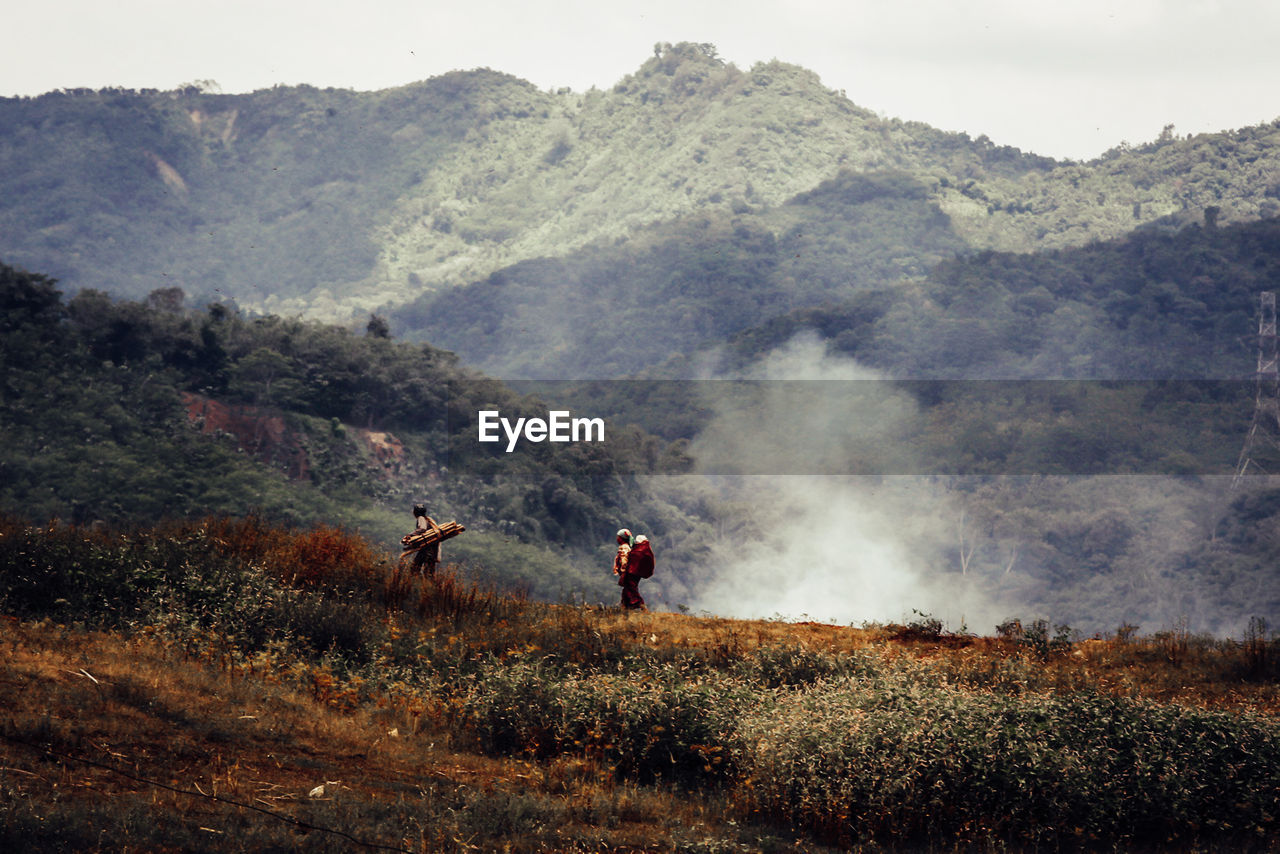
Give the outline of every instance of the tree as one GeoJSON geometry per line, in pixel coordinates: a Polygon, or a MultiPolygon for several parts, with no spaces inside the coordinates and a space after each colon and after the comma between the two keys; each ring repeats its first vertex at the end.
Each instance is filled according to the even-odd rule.
{"type": "Polygon", "coordinates": [[[59,338],[59,326],[65,314],[54,280],[0,264],[0,366],[15,366],[38,363],[46,354],[47,348],[59,338]]]}
{"type": "Polygon", "coordinates": [[[238,362],[233,369],[231,387],[232,391],[250,399],[257,405],[269,405],[288,406],[302,389],[293,362],[274,349],[259,347],[238,362]]]}
{"type": "Polygon", "coordinates": [[[146,300],[147,307],[157,311],[175,313],[182,311],[184,306],[186,295],[182,288],[174,286],[173,287],[161,288],[151,291],[146,300]]]}

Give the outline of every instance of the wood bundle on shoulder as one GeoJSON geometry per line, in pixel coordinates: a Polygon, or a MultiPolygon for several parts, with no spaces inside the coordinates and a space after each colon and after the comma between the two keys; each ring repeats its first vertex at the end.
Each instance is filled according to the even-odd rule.
{"type": "Polygon", "coordinates": [[[465,531],[465,527],[454,520],[431,528],[417,531],[405,536],[402,540],[404,550],[415,550],[422,547],[451,538],[465,531]]]}

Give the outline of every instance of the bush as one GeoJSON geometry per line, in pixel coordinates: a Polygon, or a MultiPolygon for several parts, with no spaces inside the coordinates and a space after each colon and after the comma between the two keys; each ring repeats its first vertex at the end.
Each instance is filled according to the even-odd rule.
{"type": "Polygon", "coordinates": [[[752,700],[751,690],[729,677],[693,672],[675,665],[652,665],[648,670],[611,674],[593,674],[572,666],[556,670],[542,663],[519,662],[492,666],[477,676],[461,698],[459,724],[483,749],[495,753],[521,753],[543,757],[571,751],[600,757],[614,766],[618,775],[645,781],[663,780],[688,784],[727,779],[733,771],[729,759],[736,717],[752,700]]]}
{"type": "Polygon", "coordinates": [[[111,533],[64,527],[35,528],[12,519],[0,519],[0,563],[8,569],[0,579],[0,595],[9,613],[26,618],[50,618],[106,628],[140,625],[162,625],[178,636],[196,641],[211,632],[223,642],[251,652],[279,637],[295,637],[318,653],[332,649],[348,659],[363,661],[383,631],[379,616],[371,610],[370,601],[386,579],[371,547],[360,538],[322,526],[313,531],[292,531],[269,527],[253,516],[242,520],[220,519],[160,526],[157,530],[111,533]]]}
{"type": "Polygon", "coordinates": [[[773,645],[759,648],[735,667],[734,672],[742,678],[769,688],[810,685],[822,679],[866,672],[875,668],[874,658],[866,655],[835,655],[808,650],[795,645],[773,645]]]}
{"type": "Polygon", "coordinates": [[[1280,735],[1274,722],[1263,719],[1086,695],[1062,699],[1041,695],[1013,697],[898,681],[898,685],[846,679],[817,685],[745,720],[738,738],[743,787],[756,815],[810,829],[820,837],[841,844],[889,839],[939,842],[999,838],[1042,844],[1074,835],[1082,841],[1158,843],[1205,833],[1272,833],[1280,775],[1280,735]]]}

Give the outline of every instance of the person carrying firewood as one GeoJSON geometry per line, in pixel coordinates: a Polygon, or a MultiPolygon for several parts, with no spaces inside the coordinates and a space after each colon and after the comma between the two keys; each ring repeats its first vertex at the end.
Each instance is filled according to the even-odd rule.
{"type": "MultiPolygon", "coordinates": [[[[436,541],[418,549],[413,558],[412,569],[416,572],[426,575],[434,575],[440,556],[440,542],[436,541]]],[[[439,529],[439,525],[427,515],[425,505],[418,504],[413,507],[413,514],[415,518],[415,528],[413,534],[407,535],[403,541],[407,542],[410,537],[417,533],[434,529],[439,529]]]]}

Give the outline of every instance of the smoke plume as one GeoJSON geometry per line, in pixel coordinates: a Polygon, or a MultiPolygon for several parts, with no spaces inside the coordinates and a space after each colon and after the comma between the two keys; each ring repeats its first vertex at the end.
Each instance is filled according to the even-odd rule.
{"type": "Polygon", "coordinates": [[[690,449],[716,499],[720,528],[692,591],[692,607],[722,616],[853,623],[910,619],[913,611],[935,616],[953,627],[984,624],[1008,614],[967,587],[953,553],[959,508],[941,481],[923,476],[822,474],[875,469],[893,472],[896,463],[909,463],[904,436],[911,434],[917,413],[914,400],[850,359],[830,356],[818,339],[802,335],[734,379],[762,381],[749,386],[705,384],[716,418],[690,449]],[[737,469],[753,473],[737,475],[716,474],[737,469]]]}

